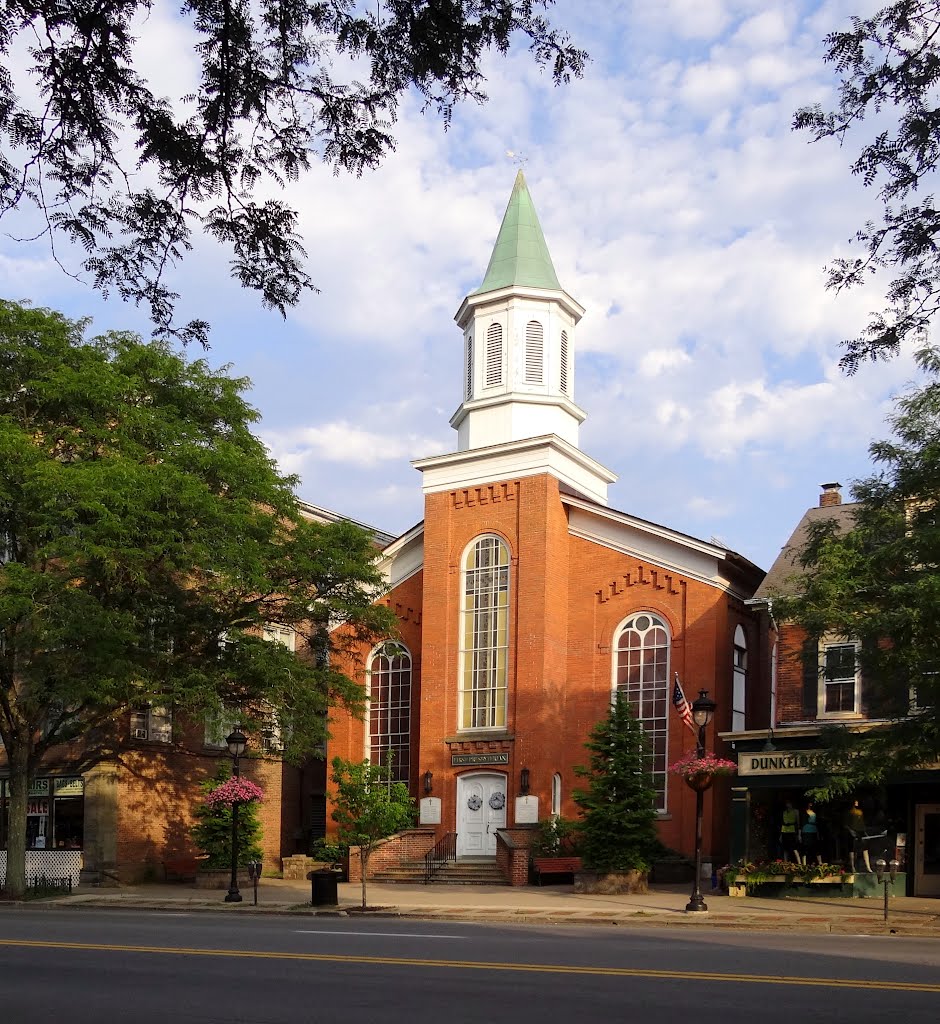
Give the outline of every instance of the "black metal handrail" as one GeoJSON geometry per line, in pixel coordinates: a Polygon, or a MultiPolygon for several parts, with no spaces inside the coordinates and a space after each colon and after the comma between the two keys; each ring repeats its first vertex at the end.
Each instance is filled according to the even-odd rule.
{"type": "Polygon", "coordinates": [[[457,834],[453,832],[445,835],[425,856],[425,875],[424,880],[425,884],[430,883],[436,871],[440,870],[445,864],[456,861],[456,848],[457,834]]]}

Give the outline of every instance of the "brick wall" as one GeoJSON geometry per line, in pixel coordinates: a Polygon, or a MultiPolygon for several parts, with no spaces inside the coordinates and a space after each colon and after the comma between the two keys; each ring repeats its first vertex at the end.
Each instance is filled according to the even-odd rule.
{"type": "Polygon", "coordinates": [[[529,876],[529,847],[534,834],[532,829],[521,828],[519,829],[501,829],[497,834],[497,847],[496,862],[503,876],[511,886],[524,886],[528,884],[529,876]]]}
{"type": "MultiPolygon", "coordinates": [[[[404,831],[386,839],[379,841],[374,848],[369,859],[368,877],[379,871],[402,864],[424,860],[424,856],[435,846],[435,833],[433,828],[416,828],[404,831]]],[[[351,847],[349,854],[349,882],[362,881],[359,847],[351,847]]]]}

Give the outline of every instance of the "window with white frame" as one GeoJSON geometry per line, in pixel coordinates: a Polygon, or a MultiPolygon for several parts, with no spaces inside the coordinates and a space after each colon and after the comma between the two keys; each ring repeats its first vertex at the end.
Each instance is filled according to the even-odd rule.
{"type": "Polygon", "coordinates": [[[555,773],[552,778],[551,801],[551,814],[554,816],[560,816],[561,812],[562,792],[562,777],[560,773],[555,773]]]}
{"type": "Polygon", "coordinates": [[[505,728],[506,712],[508,686],[508,632],[510,569],[509,549],[502,540],[494,536],[486,536],[478,539],[468,550],[463,560],[459,660],[459,681],[460,691],[458,727],[464,729],[505,728]]]}
{"type": "Polygon", "coordinates": [[[823,668],[822,686],[820,687],[818,717],[834,717],[861,714],[861,690],[857,646],[853,641],[839,643],[824,643],[822,652],[823,668]]]}
{"type": "Polygon", "coordinates": [[[643,612],[631,616],[618,631],[615,644],[614,689],[626,697],[650,742],[651,772],[656,793],[657,809],[663,811],[666,807],[666,770],[668,735],[668,710],[670,639],[668,627],[662,619],[651,613],[643,612]]]}
{"type": "Polygon", "coordinates": [[[732,712],[732,731],[740,731],[746,729],[746,694],[747,672],[747,652],[746,637],[742,626],[738,625],[734,631],[733,649],[732,712]]]}
{"type": "Polygon", "coordinates": [[[368,741],[368,757],[373,764],[384,764],[391,753],[391,776],[394,781],[409,783],[411,764],[410,749],[412,659],[409,650],[400,643],[389,641],[380,646],[372,655],[367,669],[369,734],[368,741]]]}
{"type": "Polygon", "coordinates": [[[279,754],[282,749],[282,732],[280,723],[277,713],[272,709],[268,709],[262,714],[259,729],[259,745],[263,753],[272,754],[279,754]]]}
{"type": "Polygon", "coordinates": [[[277,623],[266,623],[263,628],[263,638],[270,642],[275,642],[284,645],[291,651],[295,651],[295,633],[293,628],[277,623]]]}
{"type": "Polygon", "coordinates": [[[240,715],[235,708],[222,705],[206,712],[204,716],[204,746],[216,749],[224,749],[227,745],[227,738],[235,728],[240,726],[240,715]]]}
{"type": "Polygon", "coordinates": [[[131,712],[130,733],[132,739],[163,743],[170,743],[172,739],[172,713],[170,708],[149,705],[140,707],[131,712]]]}

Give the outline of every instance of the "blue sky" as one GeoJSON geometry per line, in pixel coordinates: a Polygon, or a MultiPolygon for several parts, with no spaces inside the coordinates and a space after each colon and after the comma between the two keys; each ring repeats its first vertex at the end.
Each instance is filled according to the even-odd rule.
{"type": "MultiPolygon", "coordinates": [[[[615,4],[598,0],[559,0],[553,15],[593,57],[583,80],[556,89],[522,50],[486,62],[490,103],[456,110],[450,130],[406,103],[397,126],[398,149],[379,170],[355,180],[320,166],[288,192],[301,215],[311,275],[319,287],[284,322],[229,280],[223,254],[201,244],[176,275],[183,318],[198,316],[212,323],[210,360],[252,380],[251,401],[264,416],[259,430],[284,469],[301,475],[300,497],[397,534],[422,518],[421,479],[409,460],[454,450],[457,438],[447,422],[460,401],[461,336],[452,319],[462,297],[481,282],[516,170],[507,150],[525,155],[525,172],[562,285],[588,309],[577,335],[575,399],[589,414],[581,433],[581,448],[620,475],[609,494],[612,506],[705,539],[716,537],[767,569],[823,481],[848,482],[868,472],[867,445],[884,434],[890,399],[914,373],[909,355],[845,378],[837,368],[840,339],[856,334],[881,299],[876,285],[864,293],[835,296],[825,291],[823,265],[851,249],[847,240],[874,208],[874,196],[848,173],[854,147],[809,143],[789,129],[795,109],[808,102],[833,103],[836,79],[822,60],[822,36],[880,5],[859,0],[817,3],[776,0],[662,0],[615,4]]],[[[0,294],[94,317],[94,329],[148,329],[142,313],[65,278],[41,245],[18,243],[0,236],[0,294]]],[[[139,37],[139,63],[166,95],[183,95],[194,78],[186,30],[171,5],[157,4],[139,37]]]]}

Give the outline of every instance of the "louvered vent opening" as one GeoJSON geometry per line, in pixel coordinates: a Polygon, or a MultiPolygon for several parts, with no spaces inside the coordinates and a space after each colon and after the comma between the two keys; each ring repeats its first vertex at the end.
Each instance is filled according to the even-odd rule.
{"type": "Polygon", "coordinates": [[[566,331],[562,331],[560,345],[560,389],[562,393],[567,395],[569,386],[568,377],[568,336],[566,331]]]}
{"type": "Polygon", "coordinates": [[[544,383],[544,350],[542,325],[536,321],[529,321],[526,326],[525,337],[525,379],[527,383],[536,384],[544,383]]]}
{"type": "Polygon", "coordinates": [[[466,351],[467,356],[466,369],[466,397],[468,400],[472,398],[473,367],[473,335],[468,333],[466,351]]]}
{"type": "Polygon", "coordinates": [[[502,342],[503,338],[502,325],[495,323],[490,325],[487,331],[486,344],[485,386],[490,387],[502,384],[502,342]]]}

